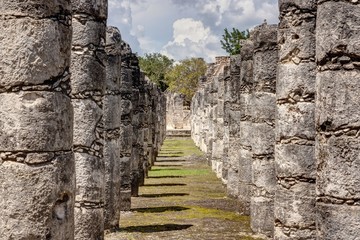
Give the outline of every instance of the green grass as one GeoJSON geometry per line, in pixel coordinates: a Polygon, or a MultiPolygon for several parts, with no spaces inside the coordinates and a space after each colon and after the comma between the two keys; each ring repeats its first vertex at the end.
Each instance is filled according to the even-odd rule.
{"type": "Polygon", "coordinates": [[[159,157],[169,157],[167,156],[176,157],[181,157],[191,155],[201,156],[205,154],[202,152],[196,147],[191,139],[183,139],[169,138],[165,140],[160,152],[159,157]]]}
{"type": "Polygon", "coordinates": [[[120,221],[121,231],[113,234],[108,240],[123,239],[131,240],[136,239],[142,240],[155,239],[181,239],[185,236],[189,239],[199,239],[199,232],[203,231],[205,235],[218,234],[216,239],[233,234],[237,240],[257,240],[250,229],[250,217],[241,215],[234,210],[237,206],[236,200],[226,198],[225,190],[221,182],[207,164],[204,158],[200,157],[204,155],[194,144],[191,139],[170,139],[165,140],[157,161],[149,173],[149,177],[145,182],[145,186],[140,187],[140,197],[132,199],[133,211],[127,216],[121,216],[120,221]],[[217,233],[218,225],[222,229],[217,233]]]}
{"type": "Polygon", "coordinates": [[[176,169],[172,167],[173,168],[168,168],[158,167],[154,166],[149,172],[149,177],[169,176],[202,176],[212,174],[212,172],[208,169],[188,169],[182,168],[176,169]]]}

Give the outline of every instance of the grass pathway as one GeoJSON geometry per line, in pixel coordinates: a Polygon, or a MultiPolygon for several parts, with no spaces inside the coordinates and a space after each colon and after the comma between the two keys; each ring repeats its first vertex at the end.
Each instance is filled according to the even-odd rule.
{"type": "Polygon", "coordinates": [[[174,239],[179,240],[242,240],[259,239],[252,234],[249,224],[249,217],[240,215],[236,213],[239,208],[237,201],[226,198],[225,191],[220,180],[214,174],[206,163],[203,155],[194,145],[191,139],[185,138],[181,139],[166,139],[156,163],[145,182],[145,186],[140,188],[140,196],[132,199],[132,211],[121,213],[120,230],[106,235],[106,240],[152,240],[163,239],[170,240],[174,239]]]}

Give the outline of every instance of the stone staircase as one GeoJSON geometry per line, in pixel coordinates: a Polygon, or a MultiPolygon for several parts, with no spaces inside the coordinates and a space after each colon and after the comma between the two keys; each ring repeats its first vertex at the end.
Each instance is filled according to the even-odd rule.
{"type": "Polygon", "coordinates": [[[189,129],[170,129],[166,130],[166,137],[169,138],[179,137],[180,138],[187,137],[191,137],[191,130],[189,129]]]}

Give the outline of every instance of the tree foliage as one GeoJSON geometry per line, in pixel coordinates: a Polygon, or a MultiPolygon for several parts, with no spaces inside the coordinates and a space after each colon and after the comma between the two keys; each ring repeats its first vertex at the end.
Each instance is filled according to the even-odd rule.
{"type": "Polygon", "coordinates": [[[249,38],[250,32],[249,34],[249,30],[243,31],[241,31],[233,27],[231,32],[226,28],[224,29],[224,34],[222,35],[223,39],[224,40],[220,40],[222,47],[225,51],[231,55],[235,55],[240,53],[241,47],[241,45],[240,40],[249,38]]]}
{"type": "Polygon", "coordinates": [[[174,66],[166,75],[166,79],[168,84],[171,91],[183,94],[185,97],[186,102],[190,102],[197,89],[198,85],[199,78],[205,74],[207,67],[206,62],[201,58],[191,58],[180,61],[180,63],[174,66]]]}
{"type": "Polygon", "coordinates": [[[174,60],[169,58],[166,56],[159,53],[149,53],[151,54],[146,54],[142,57],[139,57],[139,64],[141,69],[150,80],[159,86],[162,91],[164,91],[168,86],[165,80],[165,76],[167,72],[171,70],[173,66],[174,60]]]}

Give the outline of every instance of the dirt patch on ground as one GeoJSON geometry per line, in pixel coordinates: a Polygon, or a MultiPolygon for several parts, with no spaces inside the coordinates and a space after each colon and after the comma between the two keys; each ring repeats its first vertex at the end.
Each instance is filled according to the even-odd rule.
{"type": "Polygon", "coordinates": [[[132,211],[121,213],[120,229],[106,234],[106,240],[155,240],[160,239],[173,240],[238,240],[263,239],[251,233],[249,217],[238,213],[241,208],[236,200],[227,198],[224,187],[221,182],[215,175],[207,164],[201,152],[195,147],[190,139],[167,139],[165,143],[155,165],[150,172],[145,184],[140,190],[140,196],[132,199],[132,211]]]}

